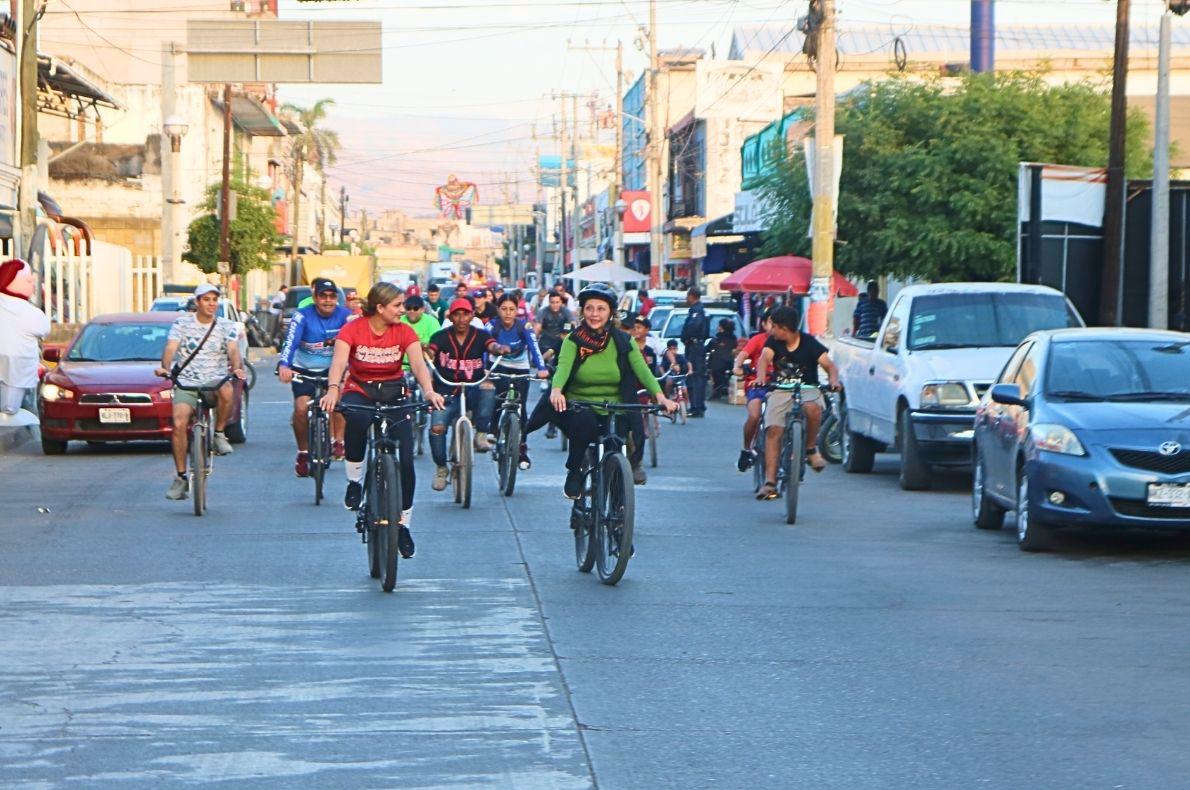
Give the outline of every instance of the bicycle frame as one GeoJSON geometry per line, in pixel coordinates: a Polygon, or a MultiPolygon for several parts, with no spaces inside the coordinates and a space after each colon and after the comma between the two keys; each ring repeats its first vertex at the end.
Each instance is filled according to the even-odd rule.
{"type": "MultiPolygon", "coordinates": [[[[470,507],[471,477],[471,468],[462,461],[470,456],[471,447],[463,448],[462,438],[474,435],[474,427],[468,415],[466,395],[468,388],[479,386],[489,381],[493,369],[488,369],[482,377],[472,382],[456,382],[445,379],[433,364],[427,363],[430,370],[435,378],[446,386],[458,389],[459,407],[459,414],[451,426],[451,452],[450,457],[452,478],[456,483],[456,502],[460,503],[465,509],[470,507]]],[[[503,356],[495,356],[493,360],[493,368],[499,364],[503,356]]]]}
{"type": "Polygon", "coordinates": [[[175,367],[167,377],[173,383],[174,387],[188,390],[197,393],[197,404],[193,412],[187,433],[188,443],[186,455],[191,457],[188,471],[191,495],[196,516],[202,516],[206,508],[205,480],[213,473],[213,436],[216,422],[211,417],[211,412],[218,407],[211,404],[208,397],[214,394],[233,379],[233,375],[227,375],[216,384],[208,386],[190,387],[180,385],[177,379],[179,370],[175,367]],[[199,460],[194,452],[196,446],[201,448],[201,470],[197,468],[199,460]]]}

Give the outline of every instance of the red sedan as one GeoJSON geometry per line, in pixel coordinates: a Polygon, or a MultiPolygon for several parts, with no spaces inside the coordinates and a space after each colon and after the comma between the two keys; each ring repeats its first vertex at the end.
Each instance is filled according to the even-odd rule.
{"type": "MultiPolygon", "coordinates": [[[[137,440],[169,440],[171,432],[172,383],[155,376],[171,325],[178,313],[149,312],[108,314],[94,317],[65,349],[46,348],[45,359],[59,365],[45,375],[39,394],[43,453],[53,455],[64,453],[70,440],[82,440],[92,443],[137,440]]],[[[246,441],[249,395],[242,382],[235,380],[236,400],[225,434],[233,444],[246,441]]]]}

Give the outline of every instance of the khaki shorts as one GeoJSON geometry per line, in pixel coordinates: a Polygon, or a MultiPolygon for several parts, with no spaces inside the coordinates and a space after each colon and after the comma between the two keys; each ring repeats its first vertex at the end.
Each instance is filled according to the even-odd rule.
{"type": "MultiPolygon", "coordinates": [[[[175,386],[173,390],[173,403],[178,404],[182,404],[190,406],[193,410],[197,411],[198,401],[200,394],[206,398],[209,405],[213,406],[217,397],[217,392],[208,392],[200,393],[196,390],[186,389],[180,386],[175,386]]],[[[212,386],[218,383],[219,379],[204,383],[202,386],[212,386]]]]}
{"type": "MultiPolygon", "coordinates": [[[[767,404],[764,417],[764,428],[779,427],[783,429],[788,415],[792,408],[793,402],[793,395],[791,391],[778,389],[769,393],[766,400],[767,404]]],[[[802,403],[822,403],[823,399],[821,391],[816,387],[803,387],[801,391],[802,403]]]]}

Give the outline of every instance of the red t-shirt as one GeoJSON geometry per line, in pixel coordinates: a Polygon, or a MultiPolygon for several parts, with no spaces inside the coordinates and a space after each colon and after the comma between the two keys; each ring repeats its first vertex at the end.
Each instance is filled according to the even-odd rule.
{"type": "Polygon", "coordinates": [[[418,335],[408,324],[402,323],[390,325],[379,335],[373,331],[368,318],[362,317],[347,323],[339,332],[335,341],[347,342],[351,346],[348,361],[348,375],[342,392],[362,392],[356,381],[384,381],[402,378],[404,374],[402,366],[406,348],[419,343],[418,335]]]}
{"type": "Polygon", "coordinates": [[[745,389],[752,386],[755,380],[755,374],[759,359],[765,344],[768,339],[768,333],[764,332],[760,332],[749,339],[743,350],[747,359],[751,364],[752,372],[745,376],[744,383],[745,389]]]}

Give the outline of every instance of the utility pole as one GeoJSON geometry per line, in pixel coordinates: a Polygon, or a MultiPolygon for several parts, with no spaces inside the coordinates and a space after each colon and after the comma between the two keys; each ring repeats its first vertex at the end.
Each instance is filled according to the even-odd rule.
{"type": "MultiPolygon", "coordinates": [[[[37,157],[39,145],[37,98],[38,77],[37,42],[37,24],[40,15],[37,0],[16,0],[16,29],[15,33],[17,82],[19,87],[19,116],[16,121],[17,131],[17,155],[21,173],[18,195],[18,227],[21,232],[12,255],[21,256],[21,242],[27,245],[31,242],[36,226],[36,207],[38,200],[38,178],[37,157]]],[[[32,251],[26,246],[26,255],[32,251]]]]}
{"type": "Polygon", "coordinates": [[[176,42],[171,41],[163,43],[162,54],[162,144],[170,137],[170,154],[162,153],[163,193],[162,236],[163,242],[162,283],[177,283],[177,272],[181,254],[184,219],[180,189],[180,152],[175,153],[175,147],[180,146],[180,140],[168,132],[167,123],[177,117],[176,42]]]}
{"type": "Polygon", "coordinates": [[[648,119],[647,172],[647,187],[651,204],[650,217],[650,287],[661,287],[663,279],[663,238],[662,233],[664,212],[662,208],[662,164],[664,160],[665,144],[659,97],[659,61],[657,47],[657,29],[656,0],[649,0],[648,44],[650,63],[649,67],[647,115],[648,119]]]}
{"type": "Polygon", "coordinates": [[[232,99],[232,86],[225,83],[223,101],[223,130],[222,151],[223,155],[220,208],[219,214],[220,228],[219,257],[217,266],[226,287],[226,279],[231,272],[230,265],[230,175],[232,119],[231,103],[232,99]]]}
{"type": "Polygon", "coordinates": [[[571,149],[570,156],[575,168],[575,185],[572,191],[574,200],[573,204],[572,223],[574,236],[573,241],[573,269],[577,270],[581,265],[579,258],[579,251],[581,244],[580,235],[581,210],[578,185],[579,184],[578,173],[577,142],[579,126],[578,115],[578,94],[571,94],[571,118],[573,125],[570,137],[571,149]]]}
{"type": "Polygon", "coordinates": [[[1148,323],[1151,328],[1166,329],[1169,324],[1169,190],[1170,168],[1169,154],[1170,140],[1170,84],[1171,10],[1180,14],[1186,11],[1184,4],[1167,10],[1161,15],[1159,35],[1158,76],[1155,115],[1154,144],[1154,170],[1152,187],[1150,277],[1148,323]]]}
{"type": "Polygon", "coordinates": [[[348,199],[345,186],[341,186],[340,193],[340,244],[343,244],[345,240],[347,215],[347,207],[348,199]]]}
{"type": "Polygon", "coordinates": [[[808,327],[811,334],[821,337],[830,333],[831,289],[834,269],[833,262],[835,227],[834,161],[835,115],[835,0],[818,0],[819,19],[810,21],[816,28],[816,65],[817,76],[815,118],[815,186],[813,199],[814,213],[812,246],[813,276],[810,288],[810,305],[808,315],[808,327]]]}
{"type": "Polygon", "coordinates": [[[613,187],[610,201],[615,231],[613,258],[618,265],[626,265],[623,252],[624,248],[623,241],[622,216],[618,207],[622,198],[623,184],[623,42],[617,42],[615,67],[616,71],[616,90],[615,105],[616,109],[615,130],[615,168],[612,183],[613,187]]]}
{"type": "Polygon", "coordinates": [[[1124,171],[1127,115],[1126,88],[1129,42],[1129,22],[1130,0],[1117,0],[1117,8],[1112,87],[1109,147],[1106,188],[1103,242],[1103,262],[1098,323],[1109,326],[1119,325],[1119,303],[1123,249],[1123,217],[1125,205],[1125,175],[1124,171]]]}
{"type": "Polygon", "coordinates": [[[994,0],[971,0],[970,13],[970,66],[972,71],[978,73],[994,71],[994,0]]]}
{"type": "Polygon", "coordinates": [[[566,209],[567,199],[566,195],[568,182],[568,159],[566,105],[566,99],[565,94],[560,94],[561,125],[560,130],[560,164],[559,195],[561,223],[559,227],[559,265],[554,268],[561,274],[566,273],[567,233],[567,213],[566,209]]]}

